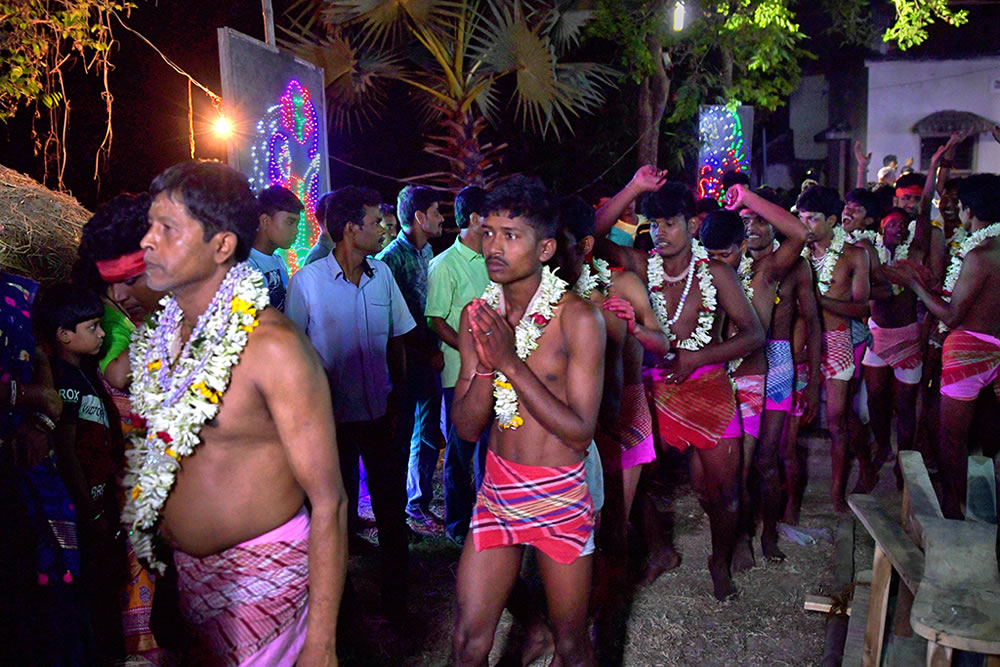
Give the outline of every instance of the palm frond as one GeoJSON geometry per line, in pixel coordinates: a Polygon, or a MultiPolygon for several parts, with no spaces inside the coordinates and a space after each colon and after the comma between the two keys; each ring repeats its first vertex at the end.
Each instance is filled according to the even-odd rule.
{"type": "Polygon", "coordinates": [[[582,9],[578,7],[578,3],[565,0],[561,2],[553,2],[542,18],[541,25],[541,34],[550,38],[557,50],[561,54],[579,45],[585,27],[594,16],[594,11],[590,9],[582,9]]]}
{"type": "Polygon", "coordinates": [[[288,34],[306,35],[312,33],[323,33],[325,29],[322,19],[324,0],[294,0],[281,15],[281,19],[276,28],[288,34]]]}
{"type": "Polygon", "coordinates": [[[323,21],[332,26],[356,25],[361,37],[361,44],[385,45],[398,43],[404,35],[407,23],[418,28],[432,28],[455,20],[462,9],[463,3],[457,0],[331,0],[326,3],[326,7],[322,14],[323,21]]]}
{"type": "Polygon", "coordinates": [[[390,80],[397,80],[405,76],[405,71],[401,65],[398,56],[392,52],[371,50],[359,51],[342,36],[315,42],[303,39],[283,41],[282,45],[300,57],[310,61],[323,69],[329,112],[337,127],[349,130],[356,125],[363,125],[371,122],[376,111],[385,105],[385,84],[390,80]]]}

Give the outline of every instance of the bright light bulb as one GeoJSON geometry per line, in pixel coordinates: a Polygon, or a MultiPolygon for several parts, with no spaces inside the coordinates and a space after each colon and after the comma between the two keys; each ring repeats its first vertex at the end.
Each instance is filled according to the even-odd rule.
{"type": "Polygon", "coordinates": [[[685,6],[682,1],[678,0],[675,5],[673,15],[673,31],[683,31],[685,19],[685,6]]]}
{"type": "Polygon", "coordinates": [[[215,123],[214,129],[217,135],[222,138],[228,138],[232,133],[232,126],[228,119],[224,116],[220,116],[215,123]]]}

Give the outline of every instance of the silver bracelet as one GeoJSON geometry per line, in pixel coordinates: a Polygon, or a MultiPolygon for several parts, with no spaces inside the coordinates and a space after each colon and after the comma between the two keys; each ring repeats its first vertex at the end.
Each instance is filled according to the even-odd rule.
{"type": "Polygon", "coordinates": [[[10,410],[14,410],[16,406],[17,398],[17,388],[18,390],[16,379],[12,378],[10,380],[10,395],[9,402],[10,410]]]}
{"type": "Polygon", "coordinates": [[[33,416],[37,421],[37,425],[43,428],[49,432],[55,431],[56,427],[56,423],[48,416],[41,412],[35,412],[33,416]]]}

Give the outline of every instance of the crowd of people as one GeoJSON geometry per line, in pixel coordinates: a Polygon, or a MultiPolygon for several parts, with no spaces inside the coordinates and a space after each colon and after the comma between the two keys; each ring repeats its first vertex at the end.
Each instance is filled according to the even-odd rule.
{"type": "MultiPolygon", "coordinates": [[[[778,524],[797,524],[805,482],[799,429],[820,416],[830,435],[832,509],[844,513],[850,465],[857,461],[856,492],[870,492],[896,449],[919,449],[941,479],[943,513],[962,517],[968,451],[979,448],[1000,391],[1000,302],[991,287],[1000,274],[1000,175],[950,176],[949,154],[962,137],[956,134],[933,155],[928,173],[886,174],[847,193],[808,183],[790,206],[771,188],[752,189],[745,173],[725,175],[725,201],[702,200],[654,166],[643,166],[619,192],[593,206],[578,197],[557,197],[538,180],[519,175],[452,193],[407,185],[392,206],[372,189],[348,185],[323,195],[314,211],[323,234],[292,277],[277,251],[294,243],[305,207],[293,193],[276,185],[254,195],[243,175],[217,162],[189,161],[162,172],[146,194],[120,195],[102,205],[84,227],[72,281],[43,286],[11,273],[1,274],[0,387],[3,493],[3,651],[21,664],[107,664],[131,654],[158,664],[333,664],[348,552],[364,528],[357,510],[363,479],[376,521],[383,612],[396,624],[418,605],[408,595],[409,524],[435,526],[460,549],[453,651],[455,664],[484,665],[505,607],[528,626],[532,651],[554,653],[557,664],[595,664],[589,622],[595,621],[598,647],[625,604],[631,538],[639,535],[647,553],[638,585],[647,585],[681,562],[649,492],[649,478],[668,450],[687,456],[693,488],[710,522],[709,581],[720,602],[738,594],[732,575],[753,567],[758,532],[761,558],[782,561],[778,524]],[[442,236],[449,207],[458,229],[454,242],[435,256],[430,242],[442,236]],[[444,517],[431,505],[442,448],[444,517]],[[541,578],[544,600],[526,594],[525,576],[541,578]],[[536,567],[522,573],[525,546],[531,546],[536,567]]],[[[857,147],[861,182],[870,157],[857,147]]]]}

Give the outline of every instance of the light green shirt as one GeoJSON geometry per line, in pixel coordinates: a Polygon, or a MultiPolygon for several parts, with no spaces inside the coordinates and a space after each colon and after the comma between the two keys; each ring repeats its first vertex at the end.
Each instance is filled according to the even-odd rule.
{"type": "MultiPolygon", "coordinates": [[[[438,317],[444,319],[448,325],[458,331],[462,309],[473,299],[481,297],[489,282],[483,255],[474,251],[456,238],[454,244],[432,260],[429,266],[427,299],[425,309],[425,317],[438,317]]],[[[444,355],[444,368],[441,374],[442,387],[451,388],[456,385],[461,363],[458,350],[441,341],[440,345],[444,355]]]]}

